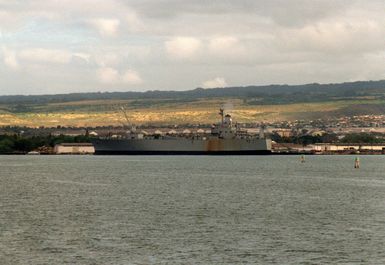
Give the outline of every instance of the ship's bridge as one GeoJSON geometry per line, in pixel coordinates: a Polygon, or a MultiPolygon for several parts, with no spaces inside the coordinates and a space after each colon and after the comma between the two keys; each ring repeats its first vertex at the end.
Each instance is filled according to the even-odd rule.
{"type": "Polygon", "coordinates": [[[232,119],[230,114],[226,114],[228,115],[225,115],[223,125],[226,126],[231,127],[232,125],[232,119]]]}
{"type": "Polygon", "coordinates": [[[224,115],[224,110],[222,109],[221,108],[219,113],[221,116],[221,123],[217,125],[214,126],[212,130],[212,134],[224,139],[230,139],[235,138],[237,133],[237,129],[233,124],[232,118],[230,114],[228,114],[224,115]]]}

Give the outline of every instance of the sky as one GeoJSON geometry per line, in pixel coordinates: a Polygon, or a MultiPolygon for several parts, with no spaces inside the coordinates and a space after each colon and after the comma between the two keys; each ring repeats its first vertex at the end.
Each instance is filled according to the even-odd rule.
{"type": "Polygon", "coordinates": [[[217,87],[275,84],[334,83],[362,80],[376,80],[385,79],[385,2],[381,0],[11,0],[0,0],[0,95],[23,94],[47,94],[83,92],[167,90],[186,90],[198,87],[208,88],[217,87]]]}

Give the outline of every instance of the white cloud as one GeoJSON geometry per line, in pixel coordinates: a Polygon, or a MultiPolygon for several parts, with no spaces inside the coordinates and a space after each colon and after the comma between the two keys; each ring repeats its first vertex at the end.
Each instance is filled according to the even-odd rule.
{"type": "Polygon", "coordinates": [[[118,55],[114,52],[108,52],[98,51],[94,56],[94,58],[97,64],[102,67],[109,66],[117,66],[120,60],[118,55]]]}
{"type": "Polygon", "coordinates": [[[203,88],[213,88],[226,87],[227,85],[227,84],[226,80],[222,77],[216,77],[216,78],[209,80],[203,82],[202,85],[203,88]]]}
{"type": "Polygon", "coordinates": [[[143,81],[140,76],[139,73],[133,70],[127,70],[123,75],[122,77],[122,81],[125,83],[135,85],[142,84],[143,82],[143,81]]]}
{"type": "Polygon", "coordinates": [[[2,48],[3,56],[3,61],[5,65],[9,68],[14,70],[18,70],[21,66],[28,66],[28,64],[40,64],[41,66],[45,64],[60,64],[65,65],[71,63],[73,59],[78,61],[82,60],[84,62],[89,63],[91,59],[90,55],[86,53],[77,52],[73,53],[69,51],[63,50],[47,49],[37,48],[33,48],[18,50],[13,49],[13,50],[4,47],[2,48]]]}
{"type": "Polygon", "coordinates": [[[143,83],[143,81],[138,72],[131,69],[127,70],[122,74],[116,69],[111,67],[104,67],[99,69],[98,73],[99,77],[99,79],[102,83],[109,84],[121,84],[138,85],[143,83]]]}
{"type": "Polygon", "coordinates": [[[165,46],[167,53],[171,56],[175,58],[186,59],[190,59],[194,57],[202,46],[202,42],[199,39],[191,37],[175,37],[165,42],[165,46]]]}
{"type": "Polygon", "coordinates": [[[210,53],[216,56],[218,56],[228,58],[238,58],[242,57],[247,56],[246,48],[242,44],[239,39],[233,36],[218,36],[220,37],[215,37],[211,39],[210,40],[208,46],[210,53]]]}
{"type": "MultiPolygon", "coordinates": [[[[260,0],[220,1],[194,0],[186,1],[178,0],[0,0],[0,64],[8,69],[25,71],[17,78],[13,78],[18,72],[6,71],[0,72],[0,86],[9,88],[10,93],[40,93],[43,86],[53,92],[99,89],[102,81],[109,89],[125,89],[125,85],[142,83],[138,89],[186,89],[218,75],[226,77],[234,85],[281,83],[334,82],[360,79],[378,79],[385,78],[383,66],[385,47],[381,36],[385,36],[385,17],[383,13],[384,0],[276,0],[272,1],[260,0]],[[140,75],[151,77],[143,82],[140,75]],[[128,69],[143,69],[140,73],[128,69]]],[[[221,77],[207,81],[206,86],[224,86],[221,77]]]]}
{"type": "Polygon", "coordinates": [[[109,67],[104,67],[100,69],[99,68],[98,75],[99,73],[99,78],[102,83],[109,84],[114,84],[119,82],[120,77],[119,73],[116,69],[109,67]]]}
{"type": "Polygon", "coordinates": [[[9,10],[3,10],[5,9],[1,10],[0,11],[0,28],[2,31],[6,31],[8,29],[15,29],[19,27],[21,25],[20,20],[18,15],[17,15],[13,12],[9,10]]]}
{"type": "Polygon", "coordinates": [[[12,70],[18,70],[19,68],[19,63],[17,59],[16,54],[15,52],[4,47],[3,48],[3,60],[5,65],[12,70]]]}
{"type": "Polygon", "coordinates": [[[209,45],[210,49],[213,50],[221,49],[228,50],[234,47],[239,45],[239,40],[236,38],[232,36],[219,36],[221,37],[216,37],[211,39],[209,45]]]}
{"type": "Polygon", "coordinates": [[[293,50],[314,51],[328,53],[338,53],[342,55],[344,54],[371,51],[381,49],[383,48],[383,41],[377,37],[385,34],[385,28],[381,25],[374,21],[366,20],[353,21],[355,20],[347,21],[339,19],[335,20],[322,21],[316,24],[307,25],[303,28],[287,30],[281,32],[282,41],[280,45],[284,44],[283,49],[293,50]]]}
{"type": "Polygon", "coordinates": [[[19,52],[18,56],[22,60],[33,62],[47,63],[51,63],[66,64],[70,62],[72,57],[72,54],[68,51],[64,50],[50,49],[35,48],[31,48],[29,49],[25,49],[19,52]]]}
{"type": "Polygon", "coordinates": [[[84,53],[74,53],[72,54],[73,58],[78,58],[88,63],[90,62],[91,56],[90,54],[84,53]]]}
{"type": "Polygon", "coordinates": [[[132,11],[127,11],[125,15],[125,20],[126,24],[125,25],[127,28],[129,32],[139,32],[145,30],[145,26],[144,24],[137,14],[138,13],[136,13],[132,11]]]}
{"type": "Polygon", "coordinates": [[[117,19],[113,19],[100,18],[96,19],[93,19],[89,20],[89,24],[93,26],[93,27],[97,29],[101,36],[106,37],[112,37],[117,35],[119,29],[120,23],[121,22],[117,19]]]}

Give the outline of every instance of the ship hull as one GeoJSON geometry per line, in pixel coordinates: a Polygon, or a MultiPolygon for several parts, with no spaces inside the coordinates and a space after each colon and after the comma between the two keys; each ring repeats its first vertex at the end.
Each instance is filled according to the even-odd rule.
{"type": "Polygon", "coordinates": [[[267,155],[271,153],[271,141],[267,139],[213,139],[205,140],[183,139],[176,138],[174,139],[98,139],[93,141],[96,155],[267,155]]]}
{"type": "Polygon", "coordinates": [[[272,151],[264,150],[242,151],[211,151],[213,152],[207,151],[120,151],[112,150],[110,151],[95,151],[95,155],[270,155],[272,151]]]}

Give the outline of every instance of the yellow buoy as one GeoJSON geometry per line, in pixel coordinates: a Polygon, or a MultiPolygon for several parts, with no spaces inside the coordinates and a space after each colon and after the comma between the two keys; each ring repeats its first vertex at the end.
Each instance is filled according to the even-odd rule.
{"type": "Polygon", "coordinates": [[[360,162],[358,157],[355,158],[354,168],[358,169],[359,167],[360,169],[360,162]]]}

